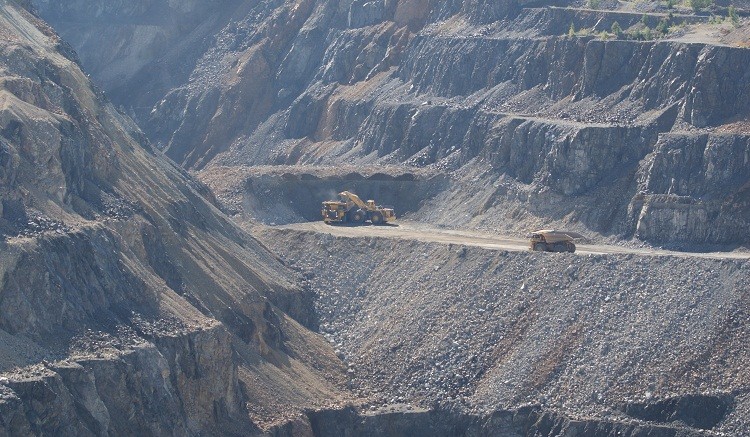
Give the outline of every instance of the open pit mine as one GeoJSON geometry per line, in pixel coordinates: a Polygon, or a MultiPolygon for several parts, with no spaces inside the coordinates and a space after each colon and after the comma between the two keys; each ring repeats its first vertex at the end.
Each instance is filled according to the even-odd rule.
{"type": "Polygon", "coordinates": [[[750,435],[750,4],[746,0],[0,0],[0,436],[540,436],[684,437],[750,435]]]}

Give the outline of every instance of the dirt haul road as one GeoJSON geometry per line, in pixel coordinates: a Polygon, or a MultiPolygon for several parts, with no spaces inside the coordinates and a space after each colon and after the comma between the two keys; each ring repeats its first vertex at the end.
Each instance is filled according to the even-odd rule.
{"type": "MultiPolygon", "coordinates": [[[[462,231],[436,228],[420,223],[405,221],[401,221],[397,224],[382,226],[365,225],[356,227],[336,225],[328,225],[322,222],[298,223],[275,227],[300,231],[309,231],[351,238],[376,237],[462,245],[479,247],[492,250],[523,251],[529,250],[529,244],[527,239],[516,238],[475,231],[462,231]]],[[[628,254],[654,256],[668,256],[725,259],[750,259],[750,252],[683,252],[642,248],[631,248],[611,245],[591,244],[577,244],[576,254],[628,254]]]]}

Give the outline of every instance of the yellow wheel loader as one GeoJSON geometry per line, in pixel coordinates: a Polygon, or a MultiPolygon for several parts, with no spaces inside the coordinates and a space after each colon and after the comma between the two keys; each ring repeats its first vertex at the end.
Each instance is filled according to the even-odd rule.
{"type": "Polygon", "coordinates": [[[347,223],[357,225],[362,224],[368,221],[374,225],[383,225],[396,219],[395,213],[393,208],[384,206],[376,205],[374,200],[362,201],[359,196],[348,191],[339,193],[339,200],[324,201],[322,204],[322,214],[324,222],[329,224],[336,223],[347,223]]]}
{"type": "Polygon", "coordinates": [[[530,249],[534,251],[559,252],[575,252],[576,248],[574,241],[576,239],[585,238],[580,234],[575,232],[551,230],[539,230],[531,234],[530,241],[530,249]]]}

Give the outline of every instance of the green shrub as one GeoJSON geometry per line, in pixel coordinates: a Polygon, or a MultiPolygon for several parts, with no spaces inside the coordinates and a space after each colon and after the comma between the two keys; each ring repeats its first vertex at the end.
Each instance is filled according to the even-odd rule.
{"type": "Polygon", "coordinates": [[[575,37],[576,33],[576,31],[573,23],[571,23],[570,26],[568,33],[568,37],[572,38],[575,37]]]}
{"type": "Polygon", "coordinates": [[[738,26],[739,24],[739,16],[737,13],[736,8],[732,5],[730,5],[728,9],[728,17],[734,26],[738,26]]]}
{"type": "Polygon", "coordinates": [[[662,35],[666,35],[668,32],[669,25],[667,20],[666,19],[662,19],[657,25],[655,29],[657,33],[662,35]]]}
{"type": "Polygon", "coordinates": [[[588,0],[588,4],[590,9],[599,9],[601,5],[601,0],[588,0]]]}
{"type": "Polygon", "coordinates": [[[616,20],[612,25],[611,27],[611,31],[615,36],[617,38],[621,38],[622,36],[623,31],[620,25],[616,20]]]}

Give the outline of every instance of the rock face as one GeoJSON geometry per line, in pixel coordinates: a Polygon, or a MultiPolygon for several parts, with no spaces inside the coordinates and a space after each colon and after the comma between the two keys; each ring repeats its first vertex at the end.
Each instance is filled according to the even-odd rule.
{"type": "MultiPolygon", "coordinates": [[[[747,117],[750,112],[750,51],[746,48],[673,41],[602,40],[591,36],[567,38],[570,25],[593,33],[610,30],[615,21],[624,29],[642,24],[655,27],[663,16],[611,11],[574,10],[516,1],[344,0],[288,0],[252,5],[227,2],[220,18],[214,2],[192,2],[180,9],[159,1],[91,8],[91,1],[57,3],[37,1],[41,14],[72,39],[83,60],[117,102],[130,109],[150,138],[166,149],[167,155],[186,167],[276,164],[399,164],[450,172],[453,180],[440,202],[452,201],[450,209],[473,201],[460,193],[501,184],[507,187],[469,211],[466,225],[514,230],[521,214],[524,230],[534,223],[574,227],[606,235],[675,244],[748,243],[747,234],[735,235],[732,227],[748,227],[741,186],[720,184],[709,194],[687,193],[676,203],[667,185],[643,187],[640,181],[668,142],[671,148],[703,142],[735,144],[738,149],[748,148],[747,117]],[[194,44],[164,86],[142,78],[174,57],[181,44],[148,58],[154,44],[131,37],[148,25],[145,12],[158,7],[168,23],[184,23],[181,35],[187,40],[210,34],[214,40],[194,44]],[[112,48],[143,55],[126,69],[101,57],[129,59],[112,48]],[[102,25],[108,28],[105,39],[90,39],[102,25]],[[197,13],[208,17],[199,23],[188,19],[197,13]],[[603,204],[611,213],[606,217],[599,213],[603,204]],[[109,78],[119,75],[124,78],[115,85],[109,78]],[[682,142],[670,138],[691,137],[682,142]]],[[[695,160],[681,162],[679,172],[707,180],[715,179],[695,160]]],[[[699,23],[706,17],[678,15],[671,18],[673,25],[699,23]]],[[[436,217],[445,203],[426,203],[422,217],[436,217]]],[[[748,177],[735,165],[722,177],[738,181],[748,177]]],[[[171,33],[174,25],[156,24],[152,32],[171,33]]]]}
{"type": "Polygon", "coordinates": [[[62,2],[43,0],[33,5],[46,16],[54,16],[59,21],[67,24],[56,27],[61,37],[75,47],[87,72],[97,78],[97,82],[106,89],[111,98],[133,110],[147,113],[156,102],[163,97],[164,90],[175,88],[187,81],[193,65],[209,45],[215,27],[225,25],[228,18],[241,2],[237,0],[225,0],[214,2],[189,0],[185,1],[156,1],[150,0],[130,2],[108,1],[78,1],[62,2]],[[131,93],[134,88],[141,89],[138,94],[131,93]]]}
{"type": "Polygon", "coordinates": [[[636,233],[642,238],[657,241],[713,241],[731,244],[739,244],[750,239],[750,210],[748,201],[750,197],[750,138],[746,135],[705,135],[670,135],[662,137],[640,170],[639,187],[641,195],[634,197],[631,203],[631,211],[637,215],[636,233]]]}
{"type": "MultiPolygon", "coordinates": [[[[308,415],[307,429],[315,435],[399,436],[406,435],[418,437],[466,435],[521,437],[530,435],[550,437],[562,435],[572,435],[585,437],[610,436],[631,436],[646,435],[660,437],[689,437],[705,435],[699,431],[693,430],[686,427],[643,424],[624,421],[585,419],[575,420],[536,406],[498,412],[482,416],[442,411],[432,411],[406,410],[402,408],[394,408],[384,412],[359,414],[353,409],[316,412],[308,415]]],[[[278,437],[293,436],[298,429],[286,425],[273,434],[278,437]]]]}
{"type": "MultiPolygon", "coordinates": [[[[520,1],[454,0],[88,1],[36,1],[33,6],[71,40],[80,57],[32,12],[31,3],[0,1],[0,435],[241,435],[392,434],[689,435],[746,433],[750,417],[747,370],[748,266],[747,261],[560,254],[553,264],[543,254],[495,252],[415,242],[368,239],[363,243],[280,230],[258,231],[263,243],[246,233],[218,209],[221,204],[283,222],[306,217],[320,197],[344,181],[417,217],[438,223],[515,230],[553,223],[615,236],[673,244],[744,244],[748,237],[748,49],[674,41],[601,40],[590,35],[613,25],[636,26],[659,16],[563,9],[520,1]],[[79,65],[87,67],[113,100],[146,129],[145,135],[92,84],[79,65]],[[184,169],[198,170],[216,188],[217,198],[184,169]],[[359,395],[374,403],[368,411],[347,409],[359,395]],[[589,36],[565,37],[570,26],[590,29],[589,36]],[[411,413],[407,401],[435,408],[411,413]]],[[[699,22],[705,18],[677,15],[674,24],[699,22]]]]}
{"type": "Polygon", "coordinates": [[[208,190],[152,148],[141,132],[94,88],[66,47],[49,27],[14,2],[0,1],[0,310],[0,435],[98,435],[130,433],[138,435],[249,434],[300,409],[334,405],[341,397],[342,366],[328,345],[305,327],[316,328],[317,320],[309,308],[310,295],[297,285],[298,277],[285,268],[264,246],[242,231],[217,209],[208,190]]]}

